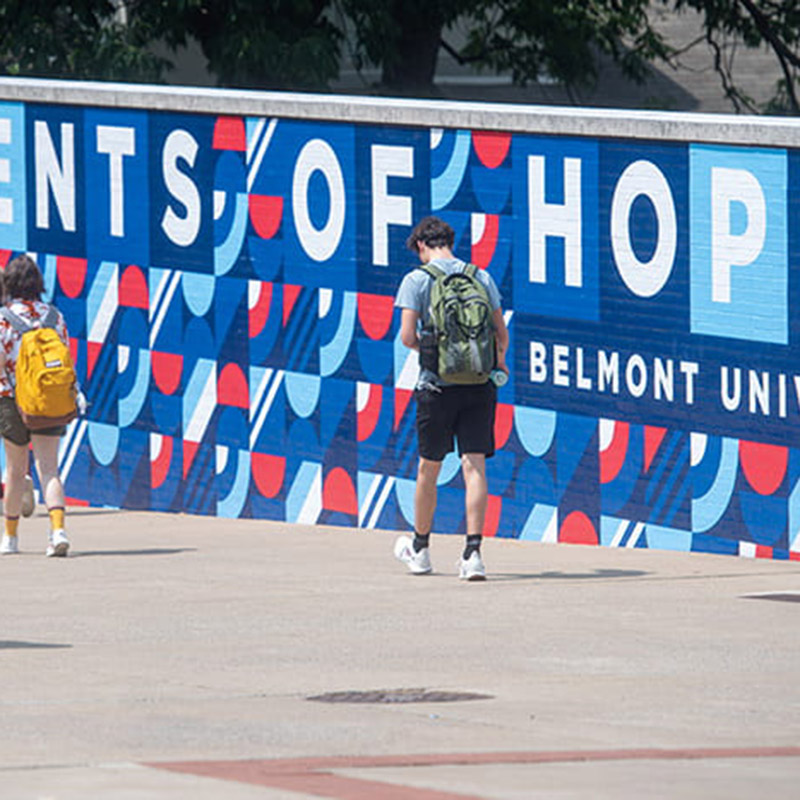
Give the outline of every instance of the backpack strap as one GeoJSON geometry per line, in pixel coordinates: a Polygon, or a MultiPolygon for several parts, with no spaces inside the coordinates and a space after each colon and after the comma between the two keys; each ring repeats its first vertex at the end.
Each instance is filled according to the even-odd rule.
{"type": "Polygon", "coordinates": [[[416,268],[421,270],[430,276],[434,281],[445,274],[443,270],[429,263],[421,264],[416,268]]]}
{"type": "MultiPolygon", "coordinates": [[[[21,334],[23,334],[36,328],[19,315],[14,312],[7,306],[2,306],[0,309],[0,317],[6,319],[15,331],[21,334]]],[[[40,319],[39,327],[46,328],[55,328],[58,321],[58,312],[55,306],[48,304],[48,309],[43,318],[40,319]]]]}
{"type": "Polygon", "coordinates": [[[0,309],[0,316],[7,321],[16,332],[23,334],[32,329],[31,325],[7,306],[2,306],[0,309]]]}
{"type": "MultiPolygon", "coordinates": [[[[441,269],[430,263],[420,264],[417,268],[427,273],[434,280],[439,277],[445,275],[445,272],[441,269]]],[[[460,272],[471,278],[474,278],[478,269],[476,265],[465,261],[464,269],[460,272]]],[[[459,274],[458,272],[450,274],[459,274]]]]}
{"type": "Polygon", "coordinates": [[[55,306],[49,303],[47,312],[41,321],[40,326],[46,328],[51,328],[55,329],[58,319],[59,313],[55,306]]]}

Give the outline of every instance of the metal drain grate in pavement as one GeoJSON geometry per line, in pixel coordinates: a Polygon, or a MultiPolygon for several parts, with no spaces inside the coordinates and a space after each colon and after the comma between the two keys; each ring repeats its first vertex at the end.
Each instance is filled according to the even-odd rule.
{"type": "Polygon", "coordinates": [[[334,692],[308,697],[306,700],[333,703],[380,703],[384,704],[405,703],[432,703],[453,702],[492,699],[491,695],[468,692],[429,690],[425,688],[403,688],[405,689],[361,691],[346,691],[334,692]]]}
{"type": "Polygon", "coordinates": [[[768,593],[745,595],[745,599],[756,599],[769,600],[783,602],[789,602],[800,603],[800,592],[778,592],[774,593],[768,593]]]}

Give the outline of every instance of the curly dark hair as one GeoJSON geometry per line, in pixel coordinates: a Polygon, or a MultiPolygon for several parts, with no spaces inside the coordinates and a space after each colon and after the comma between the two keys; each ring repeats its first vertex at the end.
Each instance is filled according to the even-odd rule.
{"type": "Polygon", "coordinates": [[[20,255],[12,260],[5,268],[3,278],[4,290],[4,299],[9,300],[19,299],[24,300],[39,300],[44,290],[44,284],[42,274],[36,262],[27,255],[20,255]]]}
{"type": "Polygon", "coordinates": [[[456,233],[451,226],[436,216],[426,216],[413,229],[406,242],[406,247],[414,253],[418,253],[418,243],[422,243],[432,248],[441,247],[453,248],[456,233]]]}

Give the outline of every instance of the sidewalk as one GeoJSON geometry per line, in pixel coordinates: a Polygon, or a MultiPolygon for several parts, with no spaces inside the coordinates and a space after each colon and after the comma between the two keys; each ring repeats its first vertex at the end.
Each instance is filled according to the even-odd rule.
{"type": "Polygon", "coordinates": [[[68,560],[44,558],[47,519],[41,512],[20,524],[21,555],[0,557],[0,585],[6,603],[0,634],[2,668],[0,790],[2,800],[177,799],[312,798],[407,800],[632,798],[796,798],[800,779],[800,602],[800,563],[737,559],[730,557],[487,540],[483,551],[490,579],[482,585],[456,580],[460,537],[432,536],[433,576],[413,577],[391,556],[395,533],[90,509],[72,509],[68,519],[73,548],[68,560]],[[325,703],[306,699],[324,693],[405,689],[484,694],[491,698],[453,702],[325,703]]]}

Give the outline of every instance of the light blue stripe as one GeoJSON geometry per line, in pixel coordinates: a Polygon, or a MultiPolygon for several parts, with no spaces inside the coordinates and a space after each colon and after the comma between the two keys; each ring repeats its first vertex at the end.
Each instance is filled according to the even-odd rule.
{"type": "Polygon", "coordinates": [[[224,241],[214,249],[214,261],[215,275],[219,276],[224,275],[233,267],[241,251],[242,244],[245,236],[248,219],[248,196],[244,193],[237,193],[234,219],[228,235],[224,241]]]}
{"type": "Polygon", "coordinates": [[[138,351],[138,366],[136,378],[131,391],[126,397],[118,399],[118,421],[120,427],[127,427],[135,421],[144,405],[149,387],[150,367],[150,351],[140,347],[138,351]]]}
{"type": "Polygon", "coordinates": [[[311,489],[321,470],[321,465],[313,462],[303,461],[297,472],[286,499],[286,518],[288,522],[296,522],[299,517],[311,489]]]}
{"type": "Polygon", "coordinates": [[[471,137],[470,131],[458,130],[456,134],[453,152],[450,160],[444,171],[438,176],[432,177],[431,184],[431,206],[432,210],[442,209],[450,203],[460,187],[466,168],[470,151],[471,137]]]}
{"type": "Polygon", "coordinates": [[[524,525],[519,537],[520,540],[535,541],[541,541],[543,538],[557,511],[556,506],[538,503],[533,506],[524,525]]]}
{"type": "Polygon", "coordinates": [[[239,518],[246,501],[250,482],[250,452],[243,450],[238,450],[237,469],[235,481],[229,494],[223,499],[217,501],[217,513],[220,517],[239,518]]]}
{"type": "Polygon", "coordinates": [[[707,531],[715,525],[721,518],[728,506],[732,495],[737,473],[738,463],[738,440],[723,437],[717,474],[711,487],[707,493],[701,497],[692,500],[692,532],[699,533],[707,531]]]}
{"type": "Polygon", "coordinates": [[[335,373],[345,359],[353,336],[357,307],[357,297],[355,292],[344,292],[342,309],[338,327],[332,340],[320,346],[320,370],[322,377],[327,377],[335,373]]]}

